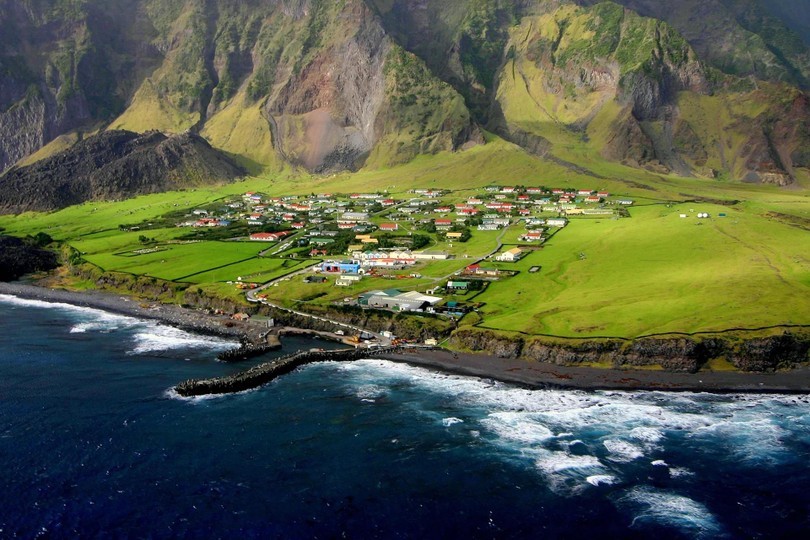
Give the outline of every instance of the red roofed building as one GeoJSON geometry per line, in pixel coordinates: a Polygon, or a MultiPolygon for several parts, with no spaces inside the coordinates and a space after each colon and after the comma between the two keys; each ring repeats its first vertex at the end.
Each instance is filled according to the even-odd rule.
{"type": "Polygon", "coordinates": [[[383,231],[397,231],[398,229],[398,224],[396,223],[382,223],[384,224],[380,224],[379,229],[383,231]]]}
{"type": "Polygon", "coordinates": [[[254,233],[250,235],[250,241],[258,241],[273,242],[278,241],[279,237],[276,233],[254,233]]]}
{"type": "Polygon", "coordinates": [[[250,235],[250,239],[256,242],[277,242],[286,236],[293,234],[289,231],[278,231],[280,232],[268,233],[254,233],[250,235]]]}

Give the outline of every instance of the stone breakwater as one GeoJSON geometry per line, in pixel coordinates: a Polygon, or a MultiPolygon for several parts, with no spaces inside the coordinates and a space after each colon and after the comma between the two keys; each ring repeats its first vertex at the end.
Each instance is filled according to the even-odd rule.
{"type": "Polygon", "coordinates": [[[270,336],[273,341],[266,343],[256,344],[248,342],[244,342],[240,347],[234,349],[230,349],[218,354],[217,359],[221,361],[230,363],[244,361],[259,356],[268,352],[280,349],[283,346],[277,336],[270,336]]]}
{"type": "Polygon", "coordinates": [[[284,356],[233,375],[208,379],[190,379],[179,384],[174,388],[177,394],[184,397],[191,397],[207,395],[235,393],[254,389],[270,382],[280,376],[288,373],[306,364],[323,361],[350,361],[399,352],[399,348],[380,348],[378,349],[345,349],[330,351],[315,350],[300,352],[284,356]]]}

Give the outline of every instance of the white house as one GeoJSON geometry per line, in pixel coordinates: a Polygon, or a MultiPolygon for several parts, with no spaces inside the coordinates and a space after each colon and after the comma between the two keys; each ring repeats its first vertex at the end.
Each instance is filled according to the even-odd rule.
{"type": "Polygon", "coordinates": [[[519,260],[523,255],[523,251],[519,248],[514,248],[502,253],[496,257],[496,260],[500,262],[515,262],[519,260]]]}

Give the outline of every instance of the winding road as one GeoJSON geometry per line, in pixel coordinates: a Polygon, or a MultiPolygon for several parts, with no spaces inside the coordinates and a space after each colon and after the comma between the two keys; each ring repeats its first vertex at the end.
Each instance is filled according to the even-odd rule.
{"type": "Polygon", "coordinates": [[[278,285],[295,277],[309,272],[321,263],[319,262],[282,277],[275,279],[260,287],[247,291],[246,297],[249,302],[256,303],[261,303],[275,309],[329,324],[346,329],[353,333],[360,334],[364,333],[372,336],[373,340],[369,344],[369,346],[389,347],[391,344],[391,338],[375,332],[370,331],[364,328],[348,324],[325,317],[319,316],[285,307],[269,301],[264,298],[259,298],[258,295],[265,289],[278,285]]]}

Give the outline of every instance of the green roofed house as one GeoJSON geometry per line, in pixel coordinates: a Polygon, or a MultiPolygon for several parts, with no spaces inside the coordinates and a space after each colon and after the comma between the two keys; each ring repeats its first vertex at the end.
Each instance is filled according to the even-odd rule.
{"type": "Polygon", "coordinates": [[[469,282],[463,281],[447,281],[447,289],[463,290],[467,290],[469,286],[469,282]]]}

